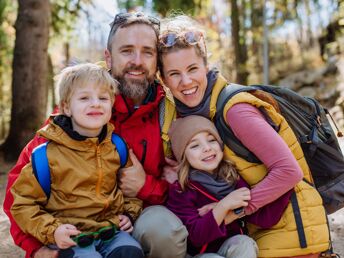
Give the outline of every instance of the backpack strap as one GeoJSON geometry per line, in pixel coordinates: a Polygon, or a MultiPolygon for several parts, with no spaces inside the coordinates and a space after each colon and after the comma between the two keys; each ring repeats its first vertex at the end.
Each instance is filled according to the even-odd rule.
{"type": "Polygon", "coordinates": [[[299,243],[301,248],[305,248],[307,247],[307,243],[303,224],[300,210],[297,198],[295,191],[293,191],[290,199],[292,205],[294,217],[296,223],[297,233],[298,231],[299,243]]]}
{"type": "Polygon", "coordinates": [[[167,92],[166,95],[160,102],[159,105],[159,123],[160,127],[164,153],[166,157],[173,157],[172,153],[170,141],[168,135],[168,131],[172,123],[176,118],[176,111],[173,99],[167,92]]]}
{"type": "Polygon", "coordinates": [[[214,123],[216,127],[219,132],[221,138],[228,147],[235,153],[240,157],[252,163],[261,163],[261,161],[247,148],[241,143],[241,141],[237,138],[232,130],[227,124],[223,116],[224,107],[229,100],[238,93],[252,91],[257,89],[256,87],[246,86],[241,85],[237,84],[230,84],[223,88],[218,97],[216,105],[216,114],[214,119],[214,123]]]}
{"type": "Polygon", "coordinates": [[[125,166],[128,160],[128,149],[126,144],[123,138],[118,135],[119,134],[113,133],[112,132],[111,140],[114,145],[115,145],[119,155],[120,159],[120,166],[123,167],[125,166]]]}
{"type": "Polygon", "coordinates": [[[50,188],[51,183],[51,179],[49,165],[47,155],[47,146],[49,142],[46,142],[36,147],[33,151],[31,155],[32,166],[33,168],[33,172],[42,189],[46,195],[49,200],[51,187],[50,188]]]}

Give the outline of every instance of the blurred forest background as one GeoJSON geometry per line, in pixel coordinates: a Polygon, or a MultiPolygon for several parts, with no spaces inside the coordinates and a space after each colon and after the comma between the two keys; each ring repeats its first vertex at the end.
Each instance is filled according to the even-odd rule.
{"type": "Polygon", "coordinates": [[[95,62],[103,59],[109,25],[116,13],[123,11],[141,11],[157,17],[162,18],[175,10],[191,15],[199,21],[206,28],[211,63],[219,67],[224,74],[230,81],[245,84],[271,84],[287,86],[304,94],[316,97],[327,107],[331,109],[339,125],[343,125],[342,111],[344,107],[344,99],[342,95],[344,79],[344,0],[174,0],[134,0],[130,1],[118,0],[93,0],[0,0],[0,149],[6,160],[15,160],[23,147],[32,138],[34,133],[42,124],[55,105],[54,76],[64,67],[73,63],[86,61],[95,62]]]}

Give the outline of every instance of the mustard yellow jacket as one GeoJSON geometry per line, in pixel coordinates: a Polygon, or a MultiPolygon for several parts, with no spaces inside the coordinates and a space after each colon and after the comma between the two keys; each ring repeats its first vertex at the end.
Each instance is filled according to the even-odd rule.
{"type": "Polygon", "coordinates": [[[11,211],[16,222],[24,232],[32,235],[44,244],[55,243],[53,233],[60,224],[72,224],[82,231],[96,231],[100,228],[109,225],[109,221],[118,226],[119,222],[119,215],[124,213],[128,214],[134,219],[141,213],[142,204],[140,200],[132,198],[125,198],[117,184],[117,173],[120,166],[119,155],[111,141],[111,135],[114,127],[110,124],[107,125],[107,136],[100,144],[97,138],[88,138],[83,141],[73,140],[58,126],[52,122],[38,132],[42,136],[48,139],[47,152],[51,176],[51,194],[48,200],[34,175],[31,162],[26,165],[11,189],[14,198],[14,202],[11,211]]]}

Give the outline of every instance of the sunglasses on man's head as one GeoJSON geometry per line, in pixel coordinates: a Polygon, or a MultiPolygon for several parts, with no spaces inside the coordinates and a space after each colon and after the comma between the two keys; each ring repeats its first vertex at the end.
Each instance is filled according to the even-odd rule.
{"type": "Polygon", "coordinates": [[[115,237],[117,231],[116,228],[114,224],[110,222],[111,224],[110,226],[106,226],[95,232],[92,232],[82,233],[72,238],[73,241],[76,242],[79,247],[86,247],[92,244],[94,241],[99,239],[105,242],[111,240],[115,237]]]}
{"type": "Polygon", "coordinates": [[[115,26],[113,25],[121,24],[125,23],[129,18],[134,17],[139,18],[141,17],[147,19],[152,25],[158,27],[156,28],[160,29],[160,23],[159,19],[156,18],[151,16],[147,16],[143,13],[139,12],[135,13],[120,13],[115,16],[114,21],[110,24],[111,28],[111,29],[115,26]]]}
{"type": "Polygon", "coordinates": [[[159,41],[166,47],[171,47],[175,45],[178,39],[182,39],[185,42],[190,45],[195,45],[199,42],[200,42],[203,36],[203,35],[201,32],[197,31],[188,31],[183,33],[169,32],[159,37],[159,41]]]}

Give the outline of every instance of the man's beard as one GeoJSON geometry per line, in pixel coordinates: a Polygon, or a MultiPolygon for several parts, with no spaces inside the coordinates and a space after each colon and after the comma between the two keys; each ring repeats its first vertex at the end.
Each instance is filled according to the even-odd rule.
{"type": "Polygon", "coordinates": [[[142,80],[124,79],[126,78],[120,77],[122,78],[118,78],[119,84],[118,88],[119,88],[120,93],[128,98],[133,99],[140,99],[145,97],[148,91],[150,84],[146,77],[142,80]]]}
{"type": "MultiPolygon", "coordinates": [[[[127,79],[126,80],[125,75],[128,70],[143,69],[140,67],[134,67],[132,66],[127,68],[119,75],[117,75],[113,74],[114,78],[118,80],[119,84],[118,88],[119,88],[120,93],[126,97],[134,100],[137,99],[142,99],[147,95],[150,84],[154,81],[154,77],[150,78],[146,76],[142,79],[127,79]]],[[[148,71],[145,70],[145,74],[148,75],[148,71]]]]}

